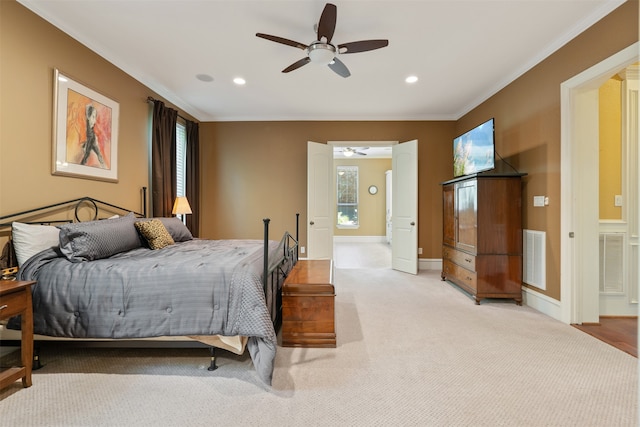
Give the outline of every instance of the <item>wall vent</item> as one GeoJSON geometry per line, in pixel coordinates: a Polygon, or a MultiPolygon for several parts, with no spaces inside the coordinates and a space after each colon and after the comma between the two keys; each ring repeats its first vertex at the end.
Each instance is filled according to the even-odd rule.
{"type": "Polygon", "coordinates": [[[600,233],[600,247],[599,251],[600,265],[600,269],[599,288],[601,293],[624,293],[624,271],[623,267],[624,253],[624,233],[600,233]]]}
{"type": "Polygon", "coordinates": [[[523,281],[528,284],[542,290],[546,290],[546,232],[530,230],[523,230],[523,248],[524,252],[523,261],[523,281]]]}

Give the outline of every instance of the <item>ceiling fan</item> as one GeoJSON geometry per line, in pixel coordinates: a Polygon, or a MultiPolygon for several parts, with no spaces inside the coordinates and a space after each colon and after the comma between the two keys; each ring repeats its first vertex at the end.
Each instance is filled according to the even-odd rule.
{"type": "MultiPolygon", "coordinates": [[[[350,157],[354,155],[355,154],[365,156],[368,154],[350,147],[346,147],[341,150],[342,154],[346,157],[350,157]]],[[[370,147],[362,147],[361,150],[366,150],[370,147]]]]}
{"type": "Polygon", "coordinates": [[[311,62],[329,66],[337,74],[345,78],[350,76],[350,72],[343,62],[338,59],[337,55],[362,52],[378,49],[388,46],[388,40],[380,39],[357,41],[336,45],[331,43],[335,31],[337,15],[337,7],[333,4],[327,3],[324,8],[319,21],[316,27],[317,35],[317,39],[308,45],[280,37],[257,32],[255,36],[279,43],[295,47],[305,51],[307,56],[299,60],[282,70],[283,74],[297,69],[311,62]]]}

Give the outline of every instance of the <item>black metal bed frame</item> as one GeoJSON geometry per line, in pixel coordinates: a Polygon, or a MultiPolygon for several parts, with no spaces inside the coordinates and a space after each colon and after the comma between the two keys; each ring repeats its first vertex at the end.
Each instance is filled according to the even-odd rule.
{"type": "MultiPolygon", "coordinates": [[[[282,310],[282,299],[280,289],[287,275],[286,264],[296,265],[299,255],[299,213],[296,213],[296,233],[295,237],[288,232],[283,235],[283,256],[282,261],[269,268],[269,230],[270,218],[263,218],[264,227],[263,288],[266,297],[268,286],[276,281],[275,309],[277,314],[273,320],[274,328],[277,330],[281,322],[282,310]]],[[[17,221],[33,224],[56,224],[73,222],[73,220],[66,219],[62,220],[45,220],[28,222],[19,220],[27,215],[35,216],[40,213],[44,214],[55,208],[71,207],[75,202],[74,214],[76,222],[82,222],[78,216],[79,208],[88,203],[94,208],[94,215],[92,219],[97,221],[99,213],[99,205],[104,206],[124,212],[130,212],[139,217],[147,218],[147,188],[142,186],[143,213],[141,213],[128,209],[87,196],[23,211],[18,213],[0,216],[0,221],[11,220],[7,222],[0,222],[0,231],[11,228],[12,222],[17,221]]],[[[209,345],[211,354],[210,366],[208,370],[212,371],[217,369],[216,360],[216,347],[209,345]]],[[[41,365],[38,352],[34,352],[34,369],[38,369],[41,365]]],[[[7,269],[14,274],[19,269],[15,268],[7,269]]]]}
{"type": "MultiPolygon", "coordinates": [[[[78,211],[83,203],[90,203],[94,209],[94,220],[98,219],[98,213],[99,211],[98,204],[113,208],[123,212],[131,212],[140,217],[147,217],[147,211],[146,198],[147,188],[142,186],[143,213],[139,213],[110,203],[104,202],[88,196],[78,198],[41,207],[31,209],[17,213],[8,215],[0,216],[0,221],[3,221],[12,218],[16,220],[29,214],[35,214],[39,212],[45,213],[54,208],[61,208],[66,206],[70,206],[74,203],[76,203],[75,210],[75,215],[76,221],[81,222],[78,216],[78,211]]],[[[54,220],[50,221],[36,221],[31,223],[38,224],[47,223],[45,224],[72,222],[71,220],[54,220]]],[[[10,227],[13,220],[9,222],[0,223],[0,229],[10,227]]]]}

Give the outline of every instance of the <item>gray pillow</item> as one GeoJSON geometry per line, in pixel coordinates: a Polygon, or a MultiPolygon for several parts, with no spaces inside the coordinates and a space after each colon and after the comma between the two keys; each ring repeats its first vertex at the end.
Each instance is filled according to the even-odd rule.
{"type": "Polygon", "coordinates": [[[191,240],[194,238],[188,228],[183,224],[181,220],[176,217],[170,217],[166,218],[162,217],[158,217],[157,219],[161,221],[175,242],[181,242],[191,240]]]}
{"type": "Polygon", "coordinates": [[[142,245],[134,224],[137,218],[131,213],[126,216],[117,218],[60,225],[60,250],[69,260],[75,262],[90,261],[109,257],[118,253],[137,248],[142,245]]]}

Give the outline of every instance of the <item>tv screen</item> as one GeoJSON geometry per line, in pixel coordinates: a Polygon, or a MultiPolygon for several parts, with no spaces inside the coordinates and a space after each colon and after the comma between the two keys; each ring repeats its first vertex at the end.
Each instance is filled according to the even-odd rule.
{"type": "Polygon", "coordinates": [[[494,119],[492,118],[471,130],[459,136],[453,140],[454,177],[457,177],[494,169],[495,165],[494,126],[494,119]]]}

